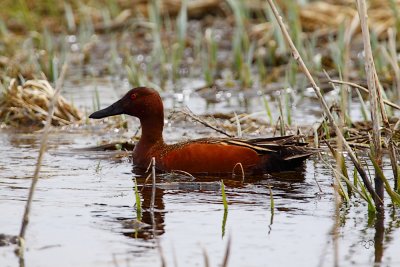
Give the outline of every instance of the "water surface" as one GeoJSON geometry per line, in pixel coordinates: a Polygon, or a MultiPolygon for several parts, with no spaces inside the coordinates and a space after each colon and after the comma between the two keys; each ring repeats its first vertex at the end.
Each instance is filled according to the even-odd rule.
{"type": "MultiPolygon", "coordinates": [[[[95,151],[87,149],[104,141],[128,140],[136,131],[139,123],[134,119],[128,119],[129,130],[111,128],[101,124],[91,124],[52,130],[33,204],[31,218],[26,237],[26,266],[161,266],[161,254],[168,266],[204,266],[204,254],[209,258],[211,266],[219,266],[222,262],[230,239],[229,266],[332,266],[335,259],[332,230],[335,223],[335,204],[332,184],[333,180],[331,172],[317,156],[306,161],[303,170],[277,175],[266,175],[259,177],[224,177],[229,208],[224,220],[224,212],[219,182],[222,177],[195,177],[195,181],[184,175],[158,175],[155,212],[150,212],[149,203],[151,188],[147,186],[141,191],[142,205],[142,224],[138,224],[135,202],[133,177],[137,179],[140,191],[144,182],[144,177],[134,173],[127,153],[111,151],[95,151]],[[270,190],[272,190],[275,206],[273,218],[271,211],[270,190]]],[[[360,200],[354,200],[349,207],[342,205],[339,212],[340,217],[337,242],[339,263],[343,266],[372,266],[375,259],[382,260],[382,266],[394,266],[400,263],[397,255],[400,250],[398,210],[387,209],[385,222],[377,233],[375,223],[368,221],[367,206],[360,200]],[[380,232],[383,239],[383,249],[376,249],[380,232]]],[[[0,163],[0,229],[3,234],[14,235],[18,233],[30,182],[35,167],[40,139],[40,132],[19,133],[12,129],[1,129],[0,134],[0,152],[2,156],[0,163]]],[[[166,112],[188,105],[196,114],[212,113],[214,108],[230,114],[244,112],[253,113],[263,119],[263,104],[256,91],[247,108],[240,104],[240,96],[229,101],[222,101],[207,109],[206,101],[196,93],[165,93],[166,112]]],[[[78,89],[70,85],[66,87],[64,94],[67,98],[74,98],[74,103],[89,113],[92,108],[91,103],[96,90],[101,93],[101,107],[110,104],[127,90],[114,90],[107,81],[101,80],[95,86],[82,84],[78,89]]],[[[217,135],[212,130],[193,122],[169,118],[166,122],[165,137],[168,142],[185,139],[217,135]]],[[[305,100],[299,102],[297,108],[305,111],[301,113],[293,113],[296,123],[319,119],[319,107],[305,100]]],[[[15,246],[0,247],[1,266],[18,266],[18,260],[13,251],[15,246]]]]}

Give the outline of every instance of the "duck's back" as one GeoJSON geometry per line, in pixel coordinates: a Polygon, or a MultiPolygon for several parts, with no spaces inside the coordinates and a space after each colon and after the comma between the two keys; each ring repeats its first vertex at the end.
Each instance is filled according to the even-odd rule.
{"type": "Polygon", "coordinates": [[[280,171],[293,168],[297,166],[313,153],[308,150],[304,147],[305,143],[300,142],[292,136],[285,137],[250,139],[202,139],[171,145],[165,145],[157,157],[158,167],[165,171],[181,170],[191,173],[230,173],[239,171],[242,167],[246,173],[254,173],[280,171]]]}

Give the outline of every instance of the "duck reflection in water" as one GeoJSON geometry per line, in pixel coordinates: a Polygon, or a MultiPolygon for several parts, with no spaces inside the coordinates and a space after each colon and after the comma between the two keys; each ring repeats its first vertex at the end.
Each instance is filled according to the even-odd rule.
{"type": "MultiPolygon", "coordinates": [[[[220,181],[223,179],[225,186],[231,189],[234,188],[244,195],[257,194],[253,189],[260,185],[267,185],[264,190],[268,190],[268,186],[272,186],[276,190],[279,197],[298,199],[304,197],[304,187],[300,186],[305,180],[305,168],[302,166],[293,171],[280,172],[273,174],[269,174],[248,176],[236,175],[214,176],[198,175],[190,177],[178,173],[157,174],[156,179],[156,187],[154,209],[152,212],[151,208],[152,186],[151,181],[146,181],[147,175],[145,175],[141,169],[132,169],[135,175],[141,174],[136,177],[139,192],[142,200],[141,205],[141,215],[140,222],[136,221],[133,224],[132,219],[123,221],[124,235],[129,237],[147,240],[154,239],[154,234],[159,237],[165,233],[165,210],[164,195],[172,194],[176,195],[191,192],[195,194],[209,194],[214,198],[216,194],[220,194],[220,181]]],[[[132,194],[135,194],[134,188],[132,194]]]]}
{"type": "MultiPolygon", "coordinates": [[[[124,227],[123,235],[134,238],[138,238],[146,240],[155,238],[155,234],[157,236],[164,234],[164,226],[165,206],[163,198],[164,194],[164,189],[160,188],[156,188],[154,207],[153,211],[151,208],[152,188],[152,184],[147,184],[143,186],[147,177],[137,177],[139,194],[141,195],[142,202],[141,203],[141,215],[137,217],[137,221],[132,224],[132,220],[127,220],[123,221],[123,229],[124,227]]],[[[135,194],[134,189],[132,194],[135,194]]]]}

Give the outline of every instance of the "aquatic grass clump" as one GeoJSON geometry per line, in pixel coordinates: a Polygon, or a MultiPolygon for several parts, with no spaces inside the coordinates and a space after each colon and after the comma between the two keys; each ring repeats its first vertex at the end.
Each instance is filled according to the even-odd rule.
{"type": "MultiPolygon", "coordinates": [[[[205,80],[208,86],[210,86],[215,83],[214,82],[217,71],[217,66],[218,62],[217,60],[218,48],[218,44],[216,40],[215,35],[212,29],[211,28],[207,28],[204,35],[205,43],[206,43],[205,48],[204,54],[202,56],[203,60],[202,65],[204,73],[205,80]]],[[[201,45],[201,42],[198,43],[201,45]]]]}
{"type": "Polygon", "coordinates": [[[229,0],[228,3],[233,13],[235,21],[235,26],[234,32],[232,38],[232,51],[233,55],[232,69],[235,73],[236,78],[238,79],[244,88],[248,88],[252,86],[253,82],[252,72],[251,71],[253,58],[255,47],[255,43],[250,43],[250,38],[246,30],[246,24],[249,19],[249,13],[243,1],[237,1],[229,0]]]}
{"type": "MultiPolygon", "coordinates": [[[[54,94],[54,89],[47,80],[28,80],[22,85],[19,86],[16,79],[12,79],[7,90],[6,88],[0,100],[0,119],[3,123],[14,126],[43,126],[48,115],[50,102],[54,94]]],[[[53,126],[58,126],[67,125],[81,120],[81,115],[77,108],[75,107],[64,98],[61,95],[56,102],[54,114],[51,122],[53,126]]]]}
{"type": "MultiPolygon", "coordinates": [[[[335,131],[338,139],[338,143],[342,144],[344,150],[346,150],[354,165],[361,177],[365,187],[372,198],[377,212],[382,213],[384,209],[383,201],[384,179],[382,175],[379,175],[379,169],[375,167],[375,188],[372,184],[363,165],[358,158],[356,153],[350,146],[343,134],[342,131],[331,112],[319,87],[310,73],[284,24],[283,19],[279,14],[272,0],[267,0],[270,6],[285,38],[288,42],[289,46],[292,51],[293,57],[297,62],[311,84],[328,119],[332,127],[335,131]]],[[[365,68],[369,91],[371,106],[371,116],[373,123],[373,149],[371,149],[377,159],[377,167],[381,162],[381,145],[379,123],[380,116],[377,114],[379,109],[381,110],[381,115],[387,130],[391,129],[386,114],[382,97],[382,89],[378,79],[375,68],[371,50],[366,8],[365,3],[361,1],[357,1],[362,31],[363,40],[365,52],[365,68]]],[[[346,176],[339,172],[336,173],[347,179],[346,176]]],[[[394,196],[393,191],[390,191],[389,194],[394,196]]],[[[340,161],[337,162],[340,170],[340,161]]],[[[395,152],[390,154],[395,156],[395,152]]],[[[392,164],[394,163],[391,155],[392,164]]],[[[342,187],[342,192],[345,192],[342,187]]]]}

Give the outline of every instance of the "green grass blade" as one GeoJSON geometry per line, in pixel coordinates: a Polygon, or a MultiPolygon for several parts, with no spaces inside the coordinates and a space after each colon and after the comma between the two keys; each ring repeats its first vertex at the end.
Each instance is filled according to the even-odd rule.
{"type": "Polygon", "coordinates": [[[138,189],[137,182],[136,178],[134,178],[134,182],[135,184],[134,188],[135,194],[136,205],[137,219],[139,221],[141,221],[141,214],[142,216],[141,207],[141,202],[140,195],[138,189]]]}
{"type": "Polygon", "coordinates": [[[271,212],[270,225],[274,224],[273,223],[274,213],[275,207],[273,194],[272,189],[273,188],[269,187],[270,195],[270,210],[271,212]]]}
{"type": "Polygon", "coordinates": [[[385,176],[382,170],[373,156],[372,153],[369,153],[369,155],[370,159],[373,164],[376,174],[383,182],[387,193],[388,193],[391,198],[392,202],[397,205],[400,206],[400,195],[394,191],[391,187],[389,182],[385,176]]]}
{"type": "Polygon", "coordinates": [[[224,209],[224,213],[222,223],[222,238],[223,238],[225,234],[225,230],[227,218],[228,212],[228,205],[225,192],[225,187],[222,179],[221,182],[221,191],[223,203],[224,209]]]}
{"type": "Polygon", "coordinates": [[[228,210],[228,205],[226,197],[225,188],[225,186],[222,179],[221,181],[221,190],[222,198],[224,209],[224,210],[228,210]]]}
{"type": "Polygon", "coordinates": [[[270,125],[274,125],[271,109],[269,105],[269,103],[265,96],[264,95],[263,100],[264,106],[268,117],[269,119],[270,125]]]}

